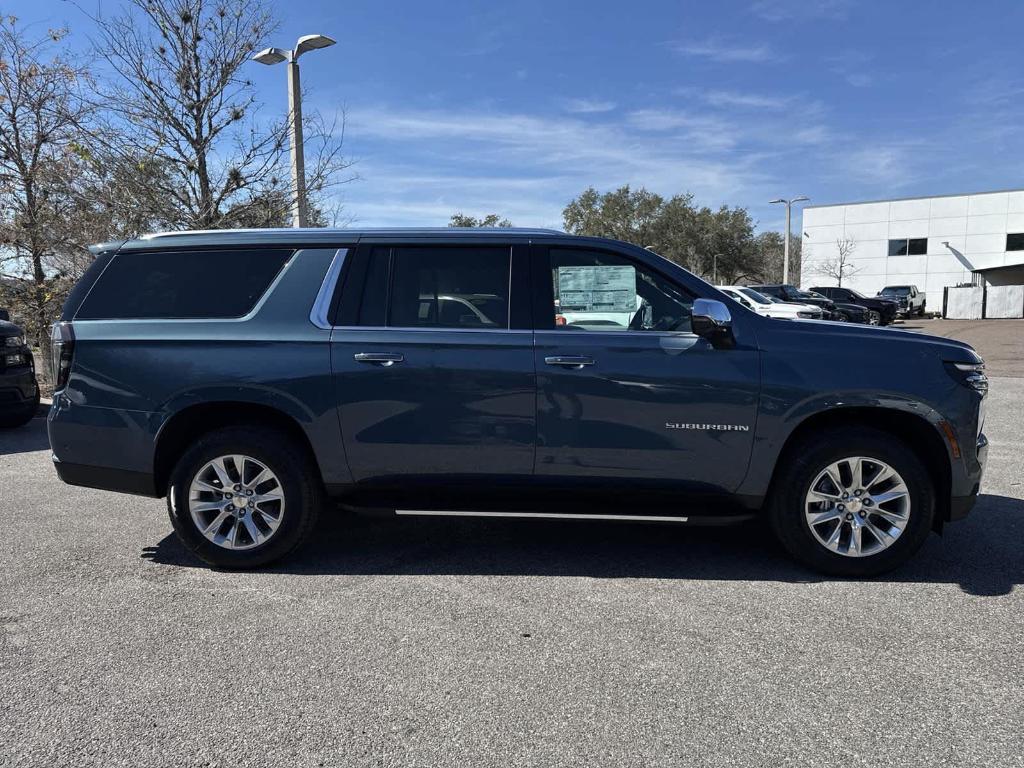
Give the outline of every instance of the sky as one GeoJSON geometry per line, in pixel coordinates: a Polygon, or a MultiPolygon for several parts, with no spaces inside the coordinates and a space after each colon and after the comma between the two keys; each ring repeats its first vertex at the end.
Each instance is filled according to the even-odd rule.
{"type": "MultiPolygon", "coordinates": [[[[745,206],[763,229],[784,229],[784,210],[768,200],[806,194],[817,204],[1024,187],[1024,72],[1019,55],[1024,2],[1010,0],[967,3],[942,0],[746,0],[647,2],[508,0],[504,2],[347,0],[293,0],[275,4],[282,26],[268,43],[286,48],[303,33],[333,36],[339,44],[301,59],[307,107],[345,116],[345,146],[358,178],[340,191],[345,219],[357,226],[444,226],[452,213],[498,213],[519,226],[561,227],[561,209],[589,185],[603,191],[627,184],[668,195],[690,191],[699,205],[745,206]]],[[[83,50],[92,34],[87,17],[64,0],[0,0],[0,11],[42,28],[66,24],[72,30],[67,46],[83,50]]],[[[264,110],[286,111],[285,68],[250,64],[264,110]]],[[[118,0],[100,0],[105,14],[117,9],[118,0]]]]}

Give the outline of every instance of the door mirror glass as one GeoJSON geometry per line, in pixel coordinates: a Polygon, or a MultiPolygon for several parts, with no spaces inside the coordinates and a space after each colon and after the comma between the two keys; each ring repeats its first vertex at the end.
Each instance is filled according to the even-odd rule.
{"type": "Polygon", "coordinates": [[[717,300],[707,299],[698,299],[693,303],[692,320],[692,330],[696,335],[706,338],[717,346],[732,341],[732,319],[729,311],[725,304],[717,300]]]}

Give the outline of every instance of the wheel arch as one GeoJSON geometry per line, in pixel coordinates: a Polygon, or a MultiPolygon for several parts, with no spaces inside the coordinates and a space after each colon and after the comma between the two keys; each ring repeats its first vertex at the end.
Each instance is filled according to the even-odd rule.
{"type": "Polygon", "coordinates": [[[851,406],[831,409],[810,415],[804,419],[791,431],[777,457],[768,490],[769,495],[773,494],[775,483],[786,463],[800,450],[800,446],[812,435],[821,431],[853,426],[872,428],[888,434],[905,444],[921,458],[935,485],[936,506],[935,525],[938,531],[950,515],[951,471],[949,455],[945,440],[937,427],[921,415],[893,408],[851,406]]]}
{"type": "Polygon", "coordinates": [[[290,437],[307,455],[316,470],[317,476],[323,484],[322,472],[309,437],[298,421],[292,416],[273,406],[243,401],[215,401],[196,404],[182,408],[165,421],[157,434],[154,457],[154,485],[158,495],[166,495],[169,478],[174,466],[189,444],[210,431],[231,426],[251,425],[275,429],[290,437]]]}

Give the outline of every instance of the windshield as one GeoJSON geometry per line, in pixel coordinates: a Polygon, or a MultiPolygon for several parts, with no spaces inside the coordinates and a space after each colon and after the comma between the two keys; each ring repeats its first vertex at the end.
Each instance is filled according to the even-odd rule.
{"type": "Polygon", "coordinates": [[[739,290],[748,298],[759,304],[769,304],[773,302],[769,298],[750,288],[740,288],[739,290]]]}
{"type": "Polygon", "coordinates": [[[846,289],[850,295],[856,298],[868,298],[861,293],[855,290],[851,289],[846,289]]]}
{"type": "Polygon", "coordinates": [[[889,286],[882,289],[881,295],[904,296],[910,296],[910,288],[907,286],[889,286]]]}

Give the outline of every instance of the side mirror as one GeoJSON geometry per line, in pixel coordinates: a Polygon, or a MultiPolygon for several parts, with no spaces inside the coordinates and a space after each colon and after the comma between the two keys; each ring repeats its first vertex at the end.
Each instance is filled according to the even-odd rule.
{"type": "Polygon", "coordinates": [[[10,316],[8,310],[4,309],[0,309],[0,321],[10,321],[10,316]]]}
{"type": "Polygon", "coordinates": [[[718,300],[706,299],[698,299],[693,303],[691,322],[692,329],[695,334],[707,339],[716,347],[727,347],[732,346],[733,342],[731,314],[725,304],[718,300]]]}

